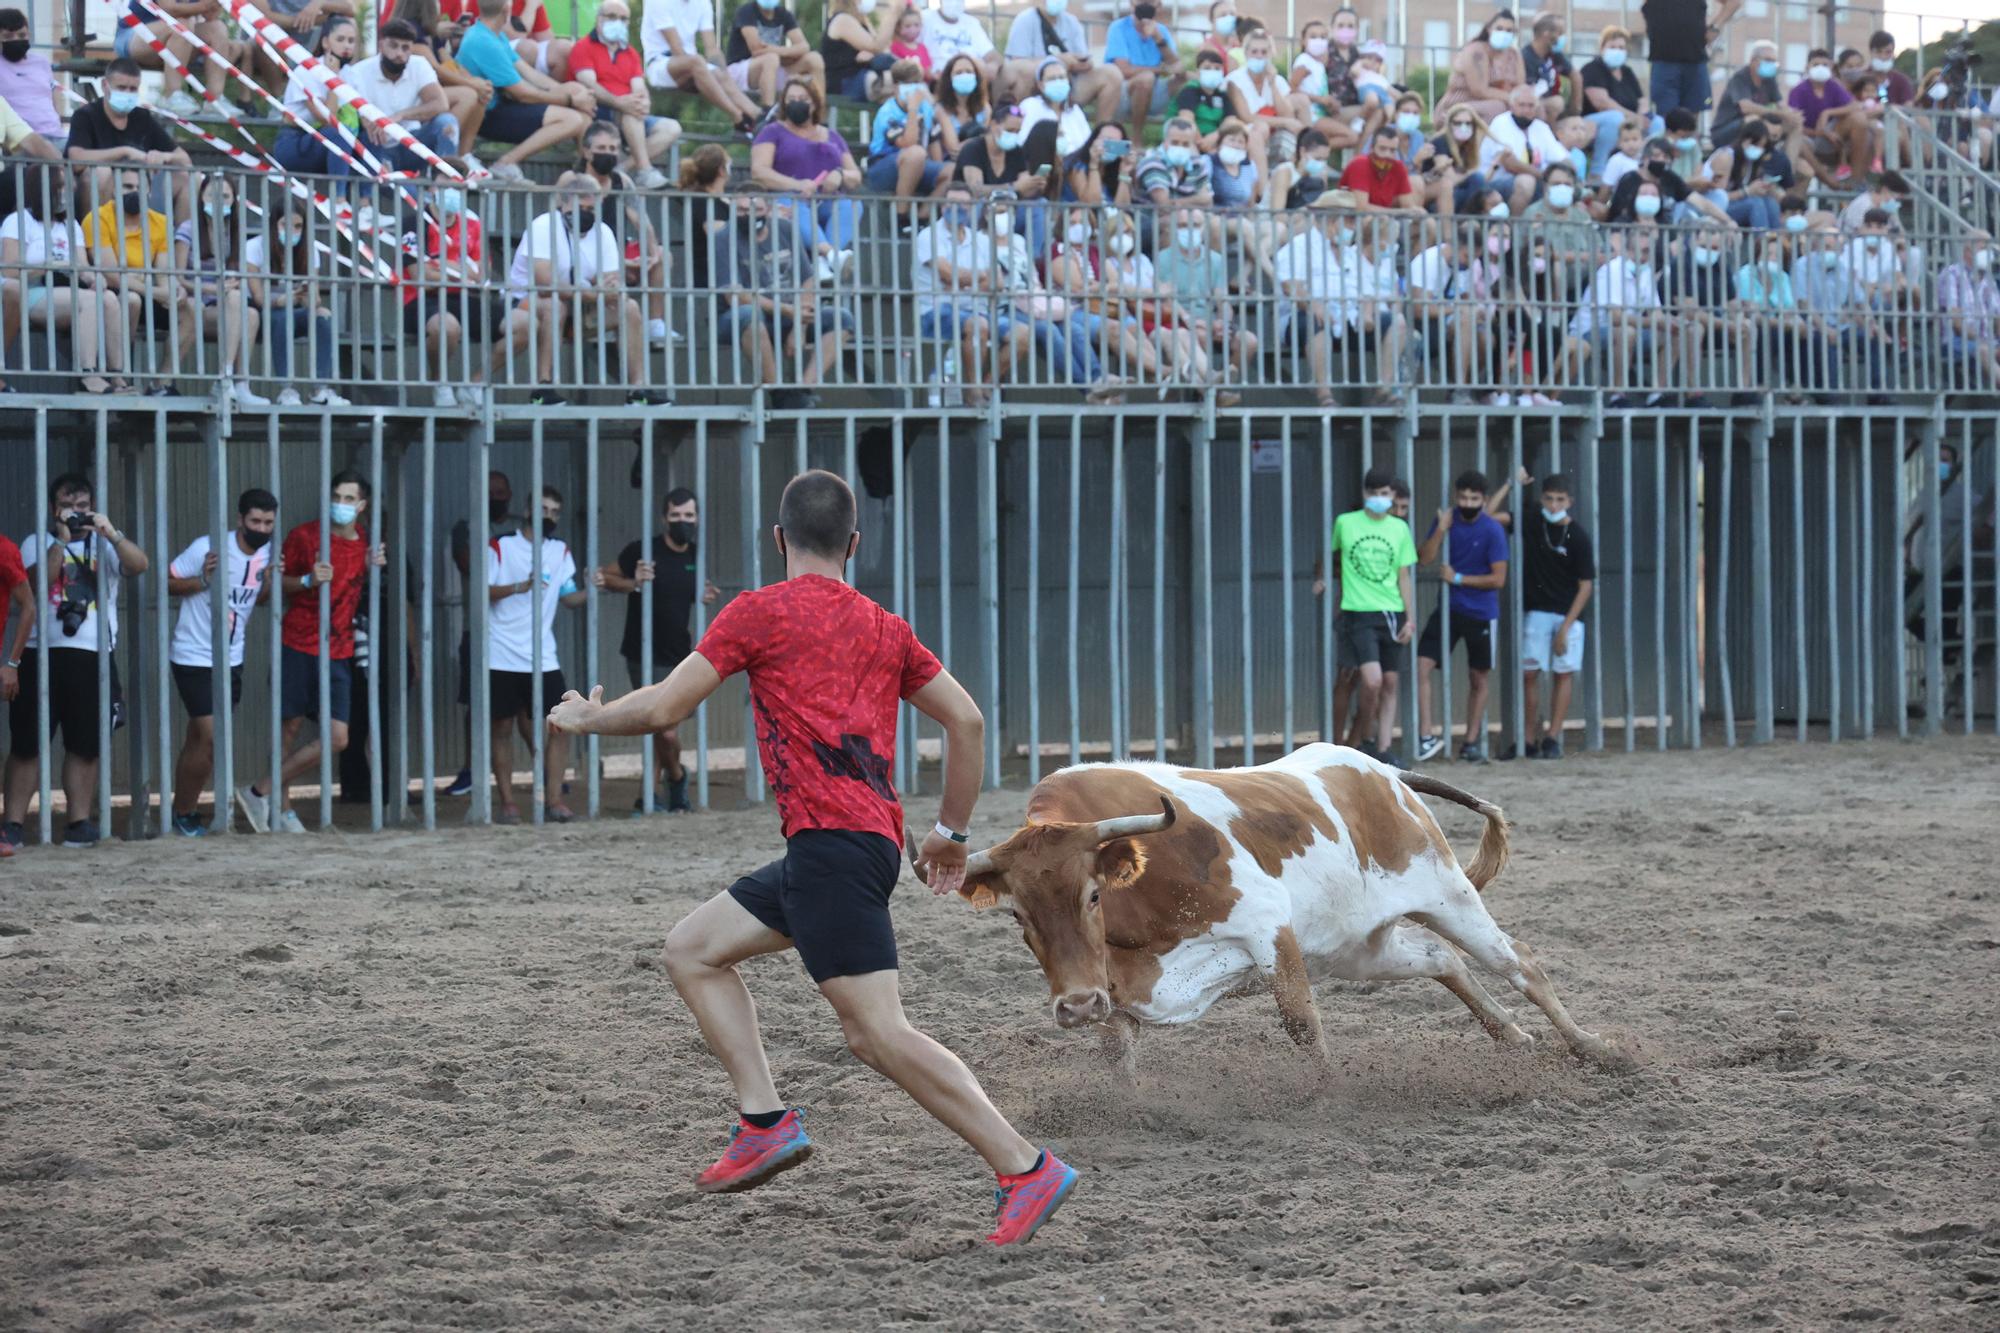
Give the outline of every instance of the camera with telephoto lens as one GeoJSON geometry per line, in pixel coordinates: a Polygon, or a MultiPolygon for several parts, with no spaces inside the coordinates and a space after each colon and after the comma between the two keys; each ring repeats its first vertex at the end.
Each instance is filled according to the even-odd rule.
{"type": "Polygon", "coordinates": [[[94,575],[85,570],[69,574],[66,578],[60,602],[57,607],[57,614],[64,637],[74,638],[88,617],[96,595],[94,575]]]}
{"type": "Polygon", "coordinates": [[[1967,85],[1971,66],[1980,63],[1982,58],[1979,52],[1973,50],[1970,40],[1961,35],[1947,51],[1942,66],[1942,78],[1949,87],[1962,92],[1967,85]]]}

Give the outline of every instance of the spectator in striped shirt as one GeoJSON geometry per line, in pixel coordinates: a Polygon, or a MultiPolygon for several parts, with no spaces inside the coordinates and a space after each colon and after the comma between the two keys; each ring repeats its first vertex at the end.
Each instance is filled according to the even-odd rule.
{"type": "Polygon", "coordinates": [[[1961,261],[1948,266],[1940,272],[1935,288],[1939,313],[1945,322],[1944,347],[1949,357],[1968,361],[1981,368],[1989,384],[2000,384],[2000,324],[2000,285],[1994,277],[1994,242],[1988,231],[1973,231],[1962,244],[1961,261]]]}

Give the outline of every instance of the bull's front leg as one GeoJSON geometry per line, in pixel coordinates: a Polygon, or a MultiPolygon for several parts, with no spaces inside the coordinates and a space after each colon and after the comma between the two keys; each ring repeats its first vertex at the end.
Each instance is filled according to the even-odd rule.
{"type": "Polygon", "coordinates": [[[1125,1011],[1116,1010],[1100,1025],[1101,1051],[1121,1083],[1129,1087],[1136,1085],[1136,1046],[1140,1025],[1137,1019],[1125,1011]]]}
{"type": "Polygon", "coordinates": [[[1282,1024],[1288,1036],[1321,1066],[1330,1066],[1330,1059],[1324,1044],[1321,1021],[1312,992],[1302,951],[1291,928],[1287,925],[1277,931],[1272,982],[1282,1024]]]}

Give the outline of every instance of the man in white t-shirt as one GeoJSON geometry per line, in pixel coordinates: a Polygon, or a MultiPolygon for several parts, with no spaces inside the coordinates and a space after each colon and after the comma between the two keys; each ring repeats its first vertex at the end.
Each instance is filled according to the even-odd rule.
{"type": "Polygon", "coordinates": [[[1033,336],[1032,321],[1016,317],[1009,297],[993,295],[1007,284],[997,268],[993,239],[979,223],[979,211],[968,186],[956,180],[947,187],[940,220],[920,232],[914,240],[912,282],[921,337],[957,342],[959,361],[958,375],[967,405],[985,404],[989,385],[996,384],[1001,373],[1027,363],[1033,336]]]}
{"type": "MultiPolygon", "coordinates": [[[[508,276],[508,298],[516,309],[529,309],[537,322],[537,388],[530,401],[537,405],[564,405],[568,400],[552,386],[557,349],[564,348],[571,320],[600,339],[616,338],[629,405],[665,406],[666,396],[648,387],[649,365],[643,315],[638,301],[624,293],[624,262],[616,232],[599,216],[600,186],[586,173],[568,172],[558,179],[553,209],[531,221],[513,255],[508,276]]],[[[565,348],[565,369],[575,373],[577,348],[565,348]]],[[[582,365],[595,365],[596,349],[584,347],[582,365]]]]}
{"type": "Polygon", "coordinates": [[[1004,63],[986,27],[976,18],[966,14],[966,0],[938,0],[937,7],[923,12],[922,43],[930,54],[933,69],[943,70],[959,55],[969,56],[983,66],[996,92],[1000,89],[1004,63]]]}
{"type": "Polygon", "coordinates": [[[196,538],[169,563],[168,595],[182,599],[170,646],[169,663],[173,679],[190,721],[175,766],[172,827],[177,836],[200,837],[208,831],[195,814],[203,788],[212,775],[214,731],[213,674],[213,605],[218,577],[228,607],[226,628],[230,673],[230,708],[240,704],[243,664],[248,625],[255,607],[269,601],[270,583],[266,576],[274,552],[270,543],[275,532],[277,501],[270,491],[252,487],[238,498],[239,527],[226,542],[227,571],[206,533],[196,538]]]}
{"type": "MultiPolygon", "coordinates": [[[[513,733],[517,730],[531,752],[542,716],[568,689],[560,667],[554,625],[560,607],[582,605],[589,595],[576,582],[577,563],[567,545],[555,536],[564,503],[556,488],[544,486],[541,499],[541,559],[537,567],[533,540],[527,528],[489,542],[486,553],[488,598],[487,647],[492,727],[492,767],[498,794],[494,820],[507,824],[520,823],[521,815],[513,800],[513,733]],[[535,642],[540,638],[541,696],[538,710],[534,696],[535,642]],[[536,618],[536,583],[540,582],[540,617],[536,618]]],[[[566,768],[567,735],[551,731],[544,750],[546,816],[553,821],[567,823],[573,816],[561,801],[561,779],[566,768]]]]}
{"type": "Polygon", "coordinates": [[[1512,214],[1519,217],[1532,202],[1540,186],[1541,172],[1555,162],[1571,163],[1567,149],[1562,146],[1548,123],[1539,117],[1539,100],[1532,85],[1517,85],[1509,94],[1508,111],[1494,118],[1480,149],[1480,170],[1486,175],[1489,187],[1507,198],[1512,214]]]}
{"type": "MultiPolygon", "coordinates": [[[[97,654],[115,652],[117,644],[117,599],[122,578],[145,574],[150,564],[144,551],[95,508],[92,482],[79,474],[63,474],[51,483],[45,527],[21,541],[22,562],[32,581],[36,564],[48,558],[47,601],[41,605],[22,661],[7,664],[18,672],[18,691],[9,708],[11,747],[6,769],[4,814],[0,814],[0,836],[20,846],[28,805],[37,784],[40,747],[60,733],[65,752],[61,778],[69,819],[63,845],[74,849],[94,846],[102,836],[93,815],[101,748],[97,654]],[[47,635],[51,736],[41,736],[38,712],[40,669],[37,647],[47,635]]],[[[122,702],[114,657],[111,669],[112,729],[122,723],[122,702]]]]}
{"type": "MultiPolygon", "coordinates": [[[[1610,353],[1610,364],[1598,374],[1601,383],[1614,389],[1670,383],[1679,338],[1666,338],[1667,316],[1661,300],[1659,279],[1653,263],[1655,228],[1632,228],[1621,241],[1624,251],[1598,267],[1569,326],[1570,336],[1587,340],[1590,354],[1610,353]]],[[[1615,391],[1605,402],[1612,407],[1631,406],[1631,394],[1615,391]]],[[[1657,390],[1646,393],[1645,405],[1656,406],[1665,395],[1657,390]]]]}
{"type": "Polygon", "coordinates": [[[691,90],[732,117],[737,129],[747,134],[755,133],[762,111],[748,93],[748,76],[739,78],[729,70],[716,30],[711,0],[648,0],[641,11],[640,34],[646,81],[653,88],[691,90]]]}
{"type": "MultiPolygon", "coordinates": [[[[434,67],[427,59],[413,59],[413,47],[423,39],[414,25],[396,18],[381,27],[378,53],[343,68],[341,78],[384,115],[401,123],[417,141],[441,157],[458,152],[458,123],[450,108],[434,67]]],[[[362,132],[375,155],[390,169],[424,173],[427,167],[418,154],[373,125],[363,123],[362,132]]]]}

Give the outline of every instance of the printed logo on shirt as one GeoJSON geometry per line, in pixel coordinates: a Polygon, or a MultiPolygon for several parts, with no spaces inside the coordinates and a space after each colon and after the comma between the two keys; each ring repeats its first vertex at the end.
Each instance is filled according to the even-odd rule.
{"type": "Polygon", "coordinates": [[[896,800],[896,795],[890,780],[890,760],[874,753],[869,738],[860,735],[848,734],[842,736],[842,746],[838,751],[816,739],[812,743],[823,770],[829,777],[843,777],[863,782],[876,794],[886,800],[896,800]]]}
{"type": "Polygon", "coordinates": [[[1395,544],[1384,537],[1368,534],[1354,540],[1342,555],[1343,563],[1350,563],[1362,578],[1371,582],[1385,582],[1394,576],[1397,568],[1395,544]]]}

